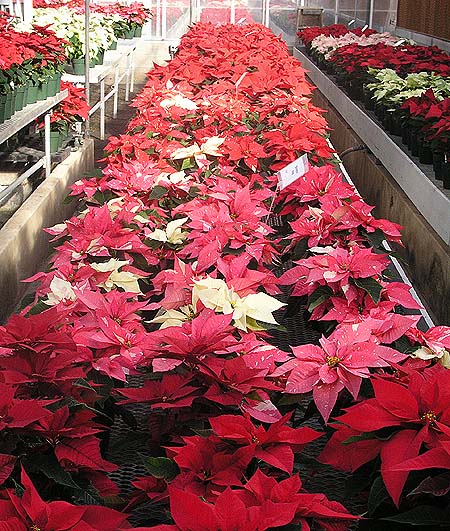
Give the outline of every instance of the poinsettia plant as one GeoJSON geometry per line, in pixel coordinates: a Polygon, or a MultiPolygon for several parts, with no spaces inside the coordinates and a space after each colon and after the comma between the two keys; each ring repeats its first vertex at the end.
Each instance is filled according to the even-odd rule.
{"type": "MultiPolygon", "coordinates": [[[[320,459],[341,468],[342,443],[355,444],[356,463],[370,466],[389,437],[410,442],[414,431],[422,445],[403,460],[383,462],[383,480],[397,503],[405,505],[398,479],[419,466],[415,458],[446,465],[444,395],[430,399],[416,396],[416,380],[446,370],[448,328],[419,332],[417,315],[403,315],[403,308],[418,308],[407,285],[387,279],[388,257],[373,250],[373,242],[386,238],[400,243],[400,226],[372,216],[372,209],[333,167],[333,152],[327,141],[328,127],[321,110],[311,103],[311,86],[283,43],[261,25],[215,27],[211,24],[197,24],[182,38],[178,53],[166,67],[155,66],[143,91],[134,102],[137,112],[124,134],[109,139],[102,174],[75,183],[71,194],[84,202],[77,215],[47,230],[56,248],[47,270],[29,279],[40,282],[33,302],[0,329],[0,384],[2,388],[0,466],[5,513],[27,526],[96,530],[100,519],[117,530],[129,528],[125,516],[135,509],[145,517],[139,530],[210,531],[297,528],[347,529],[360,517],[309,484],[309,472],[321,465],[309,453],[316,441],[329,437],[334,416],[343,422],[320,459]],[[119,419],[133,428],[148,423],[132,494],[116,485],[118,463],[107,442],[119,419]],[[278,345],[274,334],[285,335],[293,300],[308,308],[313,320],[328,322],[315,341],[278,345]],[[311,167],[300,179],[278,194],[276,172],[303,154],[311,167]],[[380,420],[369,435],[352,417],[365,402],[371,404],[380,420]],[[381,385],[401,387],[402,405],[385,407],[381,385]],[[133,417],[138,403],[146,421],[133,417]],[[274,225],[275,214],[284,224],[279,232],[274,225]],[[123,510],[119,517],[108,504],[123,510]],[[359,445],[370,449],[360,457],[359,445]],[[285,286],[294,286],[290,300],[285,286]],[[68,518],[60,525],[62,510],[68,518]]],[[[81,108],[75,99],[67,110],[73,115],[81,108]]],[[[361,499],[367,503],[367,491],[362,488],[361,499]]],[[[133,433],[123,444],[135,443],[133,433]]]]}

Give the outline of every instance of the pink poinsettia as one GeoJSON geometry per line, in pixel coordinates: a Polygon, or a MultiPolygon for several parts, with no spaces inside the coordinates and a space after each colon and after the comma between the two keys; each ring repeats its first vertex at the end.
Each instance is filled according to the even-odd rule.
{"type": "Polygon", "coordinates": [[[370,325],[363,324],[348,326],[340,326],[329,338],[321,337],[320,346],[312,345],[306,345],[292,348],[294,358],[282,365],[278,372],[287,375],[285,390],[287,393],[300,394],[312,391],[314,401],[323,418],[327,422],[336,403],[339,394],[345,387],[356,401],[363,378],[370,378],[370,368],[386,367],[408,357],[392,349],[378,345],[373,339],[370,325]]]}

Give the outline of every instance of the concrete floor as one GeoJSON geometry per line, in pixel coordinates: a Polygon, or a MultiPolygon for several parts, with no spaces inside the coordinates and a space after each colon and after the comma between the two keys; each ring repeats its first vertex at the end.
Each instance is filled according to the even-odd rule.
{"type": "MultiPolygon", "coordinates": [[[[129,105],[132,100],[143,88],[147,79],[145,74],[152,69],[154,64],[164,65],[170,59],[169,50],[169,43],[166,41],[149,41],[142,39],[139,43],[136,51],[135,60],[136,67],[135,72],[135,79],[134,92],[130,97],[130,102],[125,102],[125,86],[121,85],[119,89],[119,104],[117,117],[113,119],[113,104],[112,99],[108,100],[106,107],[106,122],[105,127],[106,131],[105,140],[100,140],[100,129],[99,112],[95,113],[91,120],[90,126],[91,136],[94,140],[95,151],[94,152],[96,162],[103,157],[103,149],[107,145],[109,137],[122,134],[127,128],[128,123],[135,114],[135,109],[129,105]]],[[[99,100],[99,85],[91,85],[91,104],[99,100]]],[[[105,89],[109,91],[109,85],[105,89]]],[[[112,84],[113,79],[109,80],[112,84]]],[[[99,162],[98,166],[103,165],[99,162]]]]}

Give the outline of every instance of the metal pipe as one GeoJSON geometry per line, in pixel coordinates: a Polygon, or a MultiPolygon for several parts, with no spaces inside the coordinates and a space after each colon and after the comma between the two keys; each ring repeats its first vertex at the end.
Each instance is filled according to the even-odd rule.
{"type": "Polygon", "coordinates": [[[166,40],[167,36],[167,0],[163,0],[162,2],[161,19],[161,38],[162,40],[166,40]]]}
{"type": "Polygon", "coordinates": [[[10,185],[1,192],[0,193],[0,205],[2,205],[5,201],[14,191],[19,185],[29,177],[35,173],[37,169],[44,167],[45,163],[45,159],[44,157],[37,162],[27,170],[10,185]]]}
{"type": "MultiPolygon", "coordinates": [[[[89,74],[90,52],[90,11],[89,0],[85,0],[85,87],[87,104],[90,105],[90,83],[89,74]]],[[[90,122],[88,117],[85,123],[85,134],[86,138],[90,138],[90,122]]]]}
{"type": "Polygon", "coordinates": [[[231,0],[230,20],[230,23],[233,24],[235,23],[235,0],[231,0]]]}
{"type": "Polygon", "coordinates": [[[372,28],[373,24],[373,20],[374,4],[374,0],[370,0],[369,7],[369,21],[368,19],[369,28],[372,28]]]}

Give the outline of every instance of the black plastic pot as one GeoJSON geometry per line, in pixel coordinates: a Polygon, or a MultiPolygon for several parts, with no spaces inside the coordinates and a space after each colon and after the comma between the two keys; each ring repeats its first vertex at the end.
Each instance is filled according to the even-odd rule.
{"type": "Polygon", "coordinates": [[[442,165],[442,175],[443,185],[444,189],[450,189],[450,161],[448,162],[443,162],[442,165]]]}
{"type": "Polygon", "coordinates": [[[420,148],[419,153],[419,159],[420,163],[425,164],[432,164],[433,162],[433,154],[430,146],[428,142],[423,142],[420,148]]]}
{"type": "Polygon", "coordinates": [[[443,173],[442,166],[444,162],[444,154],[441,152],[436,152],[436,151],[432,153],[433,165],[433,169],[435,174],[435,178],[438,180],[443,180],[443,173]]]}

